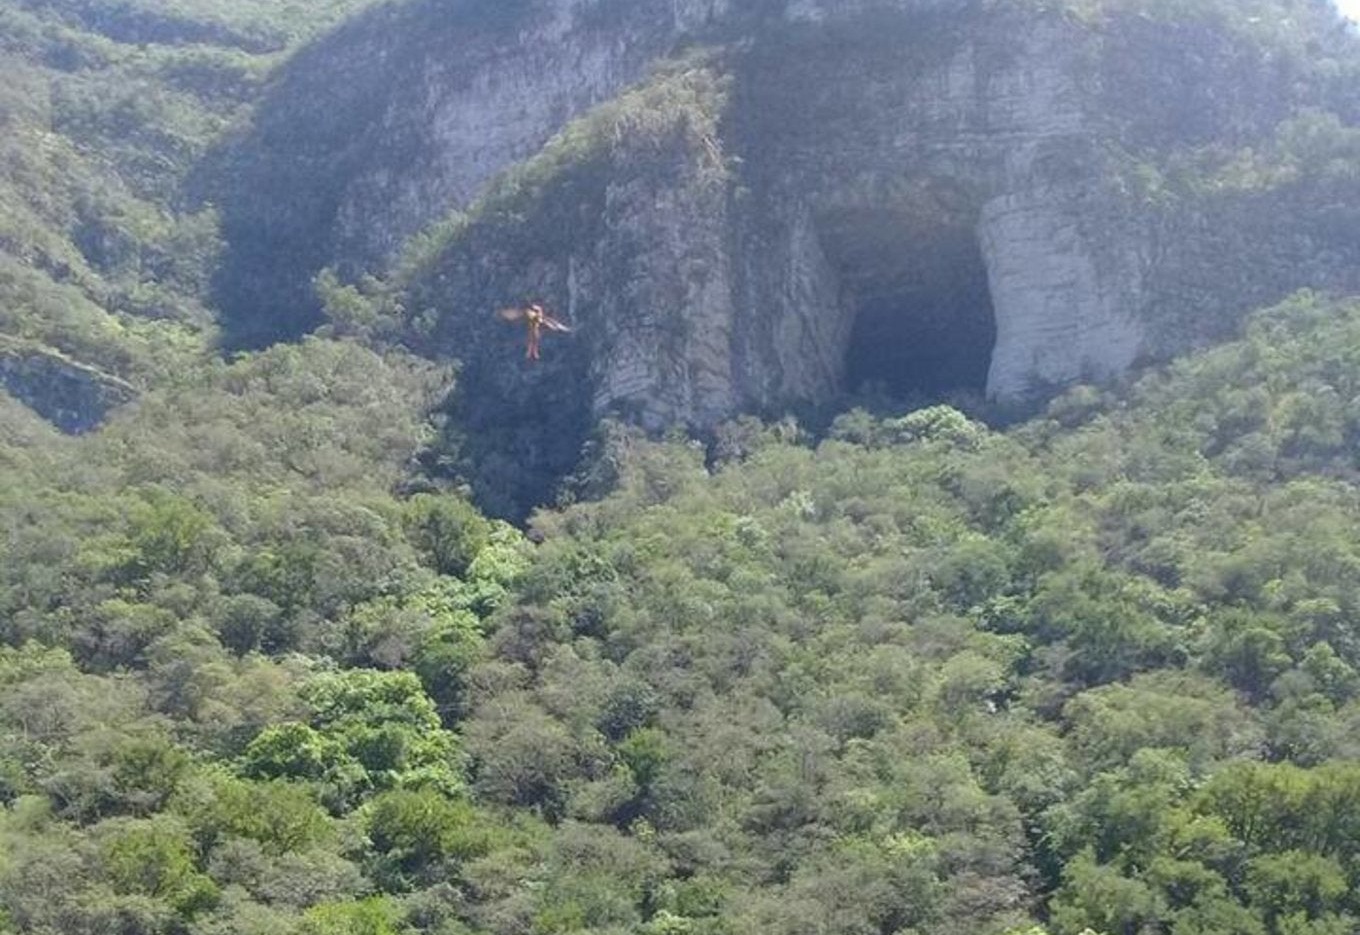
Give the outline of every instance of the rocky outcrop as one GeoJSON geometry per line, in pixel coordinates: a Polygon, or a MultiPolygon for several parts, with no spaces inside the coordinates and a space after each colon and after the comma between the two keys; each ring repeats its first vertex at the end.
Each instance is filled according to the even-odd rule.
{"type": "Polygon", "coordinates": [[[71,359],[52,349],[10,339],[0,339],[0,387],[62,431],[73,434],[89,431],[101,423],[112,409],[132,399],[136,392],[131,385],[119,378],[71,359]]]}
{"type": "Polygon", "coordinates": [[[318,322],[309,278],[330,262],[350,272],[392,257],[405,239],[450,210],[467,206],[494,175],[530,156],[570,120],[643,78],[649,65],[673,48],[679,38],[723,17],[726,0],[415,0],[381,7],[359,17],[300,54],[286,67],[243,138],[208,162],[192,184],[198,196],[220,204],[230,249],[218,279],[218,295],[226,314],[229,336],[247,344],[300,333],[318,322]]]}
{"type": "MultiPolygon", "coordinates": [[[[332,253],[356,270],[390,255],[409,233],[456,211],[405,284],[421,349],[463,360],[460,422],[483,474],[524,473],[521,494],[568,469],[591,420],[612,412],[653,429],[680,424],[704,429],[735,413],[823,403],[858,385],[882,382],[895,392],[942,393],[952,378],[998,400],[1022,400],[1078,379],[1109,377],[1225,333],[1242,312],[1302,286],[1360,290],[1360,247],[1343,222],[1319,223],[1313,204],[1346,214],[1355,194],[1294,178],[1247,186],[1223,179],[1238,153],[1266,152],[1290,115],[1336,102],[1336,92],[1279,49],[1209,21],[1161,22],[1135,15],[1092,24],[1020,3],[887,0],[724,3],[711,0],[546,0],[517,4],[494,29],[464,8],[463,32],[376,30],[345,40],[364,72],[401,78],[363,97],[365,120],[346,137],[344,170],[324,197],[291,190],[275,215],[309,217],[332,253]],[[520,365],[515,331],[490,322],[491,308],[540,297],[578,325],[574,338],[550,344],[542,366],[520,365]],[[702,41],[706,52],[677,55],[677,48],[702,41]]],[[[274,153],[258,165],[288,164],[291,143],[271,127],[289,108],[263,115],[255,152],[274,153]]],[[[315,88],[334,49],[297,62],[288,82],[315,88]]],[[[237,243],[268,232],[243,211],[235,218],[237,243]]],[[[415,3],[404,16],[429,15],[432,5],[415,3]]]]}
{"type": "MultiPolygon", "coordinates": [[[[976,17],[954,12],[917,12],[903,22],[875,19],[788,25],[780,39],[706,67],[724,70],[732,87],[712,119],[714,135],[677,141],[669,168],[659,159],[615,159],[580,209],[606,217],[594,242],[580,238],[557,256],[521,256],[560,268],[557,277],[525,274],[532,264],[482,269],[488,258],[473,234],[435,265],[442,277],[463,263],[478,266],[481,281],[450,288],[440,330],[449,353],[475,328],[481,308],[525,294],[544,295],[579,321],[589,350],[593,410],[622,409],[651,428],[678,423],[705,426],[738,411],[829,399],[845,386],[854,319],[873,303],[892,305],[902,317],[954,314],[949,295],[921,295],[912,288],[929,277],[933,242],[963,230],[981,251],[996,319],[997,347],[986,383],[993,396],[1021,396],[1034,381],[1054,382],[1124,370],[1139,354],[1143,329],[1128,300],[1139,276],[1139,246],[1110,229],[1125,209],[1093,160],[1095,123],[1078,88],[1087,52],[1070,26],[1053,21],[1018,32],[1014,21],[994,23],[991,33],[978,33],[976,17]]],[[[529,215],[525,224],[540,231],[557,220],[529,215]]]]}

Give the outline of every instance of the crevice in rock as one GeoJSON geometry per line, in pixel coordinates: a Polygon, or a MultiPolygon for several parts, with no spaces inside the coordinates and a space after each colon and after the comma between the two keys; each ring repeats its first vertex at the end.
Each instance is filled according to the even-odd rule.
{"type": "Polygon", "coordinates": [[[923,404],[964,395],[984,396],[997,333],[984,259],[975,234],[976,213],[962,210],[919,213],[890,208],[845,210],[821,219],[821,242],[840,280],[842,313],[852,317],[845,353],[844,389],[854,396],[870,395],[923,404]]]}

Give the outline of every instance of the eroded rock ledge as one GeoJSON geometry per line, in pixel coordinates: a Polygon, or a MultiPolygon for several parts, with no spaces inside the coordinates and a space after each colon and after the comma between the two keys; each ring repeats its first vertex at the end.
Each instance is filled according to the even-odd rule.
{"type": "Polygon", "coordinates": [[[34,344],[0,337],[0,387],[62,431],[73,435],[95,428],[113,408],[129,401],[137,394],[135,388],[120,378],[69,358],[57,351],[34,344]]]}

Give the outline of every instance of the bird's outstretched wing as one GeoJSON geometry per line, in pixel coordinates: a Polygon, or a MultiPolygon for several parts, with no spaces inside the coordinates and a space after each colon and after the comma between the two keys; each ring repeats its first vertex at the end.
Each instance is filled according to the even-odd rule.
{"type": "Polygon", "coordinates": [[[542,319],[543,326],[553,331],[565,333],[571,332],[572,328],[559,320],[545,313],[542,319]]]}
{"type": "Polygon", "coordinates": [[[509,322],[515,322],[522,321],[525,317],[527,313],[527,309],[516,307],[499,308],[496,313],[498,317],[509,322]]]}

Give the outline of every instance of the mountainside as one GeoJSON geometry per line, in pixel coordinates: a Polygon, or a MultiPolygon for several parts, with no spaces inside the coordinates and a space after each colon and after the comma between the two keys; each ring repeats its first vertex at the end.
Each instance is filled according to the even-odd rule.
{"type": "Polygon", "coordinates": [[[928,399],[963,390],[1017,404],[1082,378],[1107,378],[1231,333],[1242,314],[1305,286],[1347,292],[1360,287],[1356,222],[1354,46],[1321,4],[1263,5],[1269,25],[1209,7],[1172,19],[1140,4],[1039,12],[1018,3],[634,4],[616,10],[577,0],[505,7],[413,3],[363,19],[291,64],[235,157],[253,192],[228,209],[227,316],[246,332],[286,333],[315,323],[303,294],[325,262],[351,277],[401,254],[406,237],[426,231],[396,275],[420,352],[464,361],[458,422],[481,440],[473,471],[480,477],[527,471],[509,498],[532,503],[573,464],[591,422],[610,412],[654,430],[677,424],[706,430],[734,414],[827,404],[866,387],[928,399]],[[578,334],[535,369],[512,365],[517,335],[490,322],[488,310],[537,298],[576,324],[578,334]]]}
{"type": "Polygon", "coordinates": [[[1360,912],[1360,41],[1321,0],[0,0],[0,798],[0,935],[1355,935],[1360,912]],[[573,325],[526,359],[525,327],[494,312],[538,299],[573,325]]]}
{"type": "Polygon", "coordinates": [[[209,286],[222,249],[217,208],[187,200],[181,188],[193,169],[248,111],[272,67],[302,40],[363,5],[361,0],[328,0],[309,4],[307,17],[292,15],[267,0],[243,0],[229,4],[208,0],[97,2],[86,0],[8,0],[0,6],[0,167],[0,335],[8,338],[0,351],[0,387],[66,430],[85,430],[99,423],[113,405],[197,363],[216,329],[209,286]]]}

